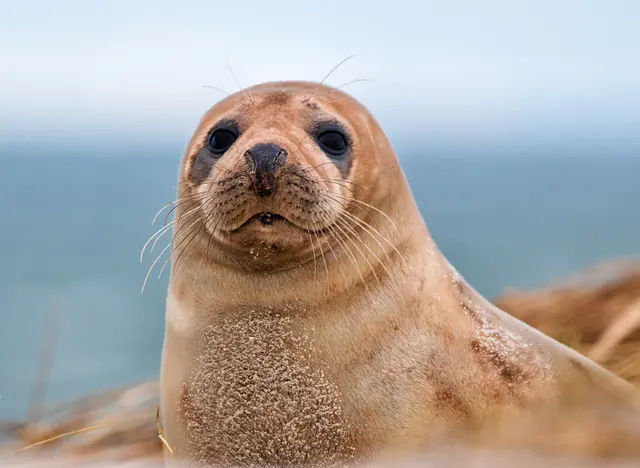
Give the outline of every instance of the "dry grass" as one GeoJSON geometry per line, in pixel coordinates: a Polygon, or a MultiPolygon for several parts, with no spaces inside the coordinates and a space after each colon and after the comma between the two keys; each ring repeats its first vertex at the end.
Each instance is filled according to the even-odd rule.
{"type": "Polygon", "coordinates": [[[505,292],[493,302],[499,307],[548,335],[584,354],[640,388],[640,263],[626,261],[600,265],[585,271],[576,278],[568,280],[552,288],[526,292],[514,291],[505,292]]]}
{"type": "MultiPolygon", "coordinates": [[[[529,292],[508,291],[493,301],[501,308],[542,331],[595,360],[640,388],[640,263],[618,262],[581,273],[577,280],[566,281],[553,287],[529,292]]],[[[39,419],[28,423],[7,423],[1,426],[17,443],[0,451],[0,461],[3,453],[53,438],[50,442],[30,449],[29,453],[47,454],[46,450],[54,450],[57,459],[66,455],[77,461],[107,454],[113,460],[146,460],[158,465],[162,458],[162,445],[156,425],[157,382],[146,383],[89,397],[39,413],[39,419]],[[94,425],[102,425],[101,428],[61,438],[58,436],[94,425]]],[[[541,415],[517,428],[509,427],[500,442],[512,449],[528,449],[528,452],[587,456],[589,460],[632,458],[640,463],[640,421],[627,421],[628,416],[606,408],[595,407],[567,408],[562,411],[541,415]]],[[[488,464],[480,463],[481,455],[475,455],[473,466],[532,466],[522,460],[504,464],[491,455],[488,464]]],[[[437,466],[425,459],[419,466],[437,466]]],[[[466,451],[467,456],[477,453],[477,447],[466,451]]],[[[546,466],[567,466],[546,461],[546,466]]],[[[53,466],[50,458],[47,465],[53,466]]]]}

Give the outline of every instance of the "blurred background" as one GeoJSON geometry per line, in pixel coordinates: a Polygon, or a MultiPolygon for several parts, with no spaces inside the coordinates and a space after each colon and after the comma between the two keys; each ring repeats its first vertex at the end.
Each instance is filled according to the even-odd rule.
{"type": "Polygon", "coordinates": [[[140,249],[160,225],[150,226],[155,212],[173,199],[179,158],[201,114],[225,94],[204,86],[214,86],[231,93],[239,89],[227,63],[243,87],[271,80],[322,80],[333,67],[352,54],[325,82],[336,87],[360,79],[344,88],[374,112],[395,147],[428,226],[441,249],[473,286],[490,299],[508,288],[530,289],[544,286],[589,265],[614,258],[640,255],[640,130],[639,3],[631,0],[377,1],[140,1],[0,0],[0,246],[0,419],[24,419],[44,345],[52,366],[45,400],[55,402],[158,375],[168,271],[152,276],[143,295],[140,290],[149,265],[166,244],[162,242],[140,264],[140,249]]]}

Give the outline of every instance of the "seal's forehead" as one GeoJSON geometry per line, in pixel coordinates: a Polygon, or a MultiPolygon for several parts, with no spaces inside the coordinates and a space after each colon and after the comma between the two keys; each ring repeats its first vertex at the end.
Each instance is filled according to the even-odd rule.
{"type": "Polygon", "coordinates": [[[312,82],[292,81],[262,83],[239,91],[225,98],[212,107],[205,115],[203,121],[209,123],[229,113],[242,114],[249,116],[259,116],[261,112],[277,106],[283,109],[315,112],[344,113],[350,107],[357,107],[359,112],[363,110],[353,98],[338,89],[322,84],[312,82]]]}

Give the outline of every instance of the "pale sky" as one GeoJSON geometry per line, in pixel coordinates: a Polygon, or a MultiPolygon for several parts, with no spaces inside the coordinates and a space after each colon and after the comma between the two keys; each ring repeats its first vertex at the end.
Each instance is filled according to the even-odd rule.
{"type": "Polygon", "coordinates": [[[0,0],[0,140],[17,141],[33,138],[72,140],[82,134],[120,137],[186,139],[203,111],[224,95],[202,86],[213,85],[232,93],[239,89],[225,63],[226,56],[242,87],[274,79],[321,80],[332,67],[351,54],[359,54],[334,72],[326,83],[337,86],[355,79],[373,79],[344,88],[371,109],[383,126],[398,134],[470,139],[593,137],[640,142],[640,0],[590,0],[304,1],[176,1],[0,0]]]}

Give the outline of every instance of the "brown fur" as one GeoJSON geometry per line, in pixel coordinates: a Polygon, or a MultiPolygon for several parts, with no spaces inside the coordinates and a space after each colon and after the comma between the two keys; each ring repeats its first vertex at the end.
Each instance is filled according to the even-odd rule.
{"type": "Polygon", "coordinates": [[[580,395],[599,396],[627,410],[640,412],[633,388],[603,369],[489,304],[463,281],[438,250],[429,235],[389,142],[372,116],[359,103],[340,91],[311,83],[284,82],[258,85],[224,99],[204,115],[186,150],[180,166],[172,270],[167,302],[167,318],[161,377],[162,418],[165,436],[179,460],[228,466],[338,466],[388,455],[425,451],[478,431],[490,423],[534,411],[541,406],[580,395]],[[278,175],[276,193],[267,200],[253,196],[251,175],[243,153],[255,143],[276,143],[288,151],[288,160],[278,175]],[[198,186],[190,178],[194,159],[217,120],[234,117],[241,127],[241,136],[215,165],[206,183],[198,186]],[[324,115],[339,120],[353,139],[350,168],[346,180],[306,131],[313,121],[324,115]],[[290,222],[267,227],[242,224],[254,214],[266,211],[280,214],[290,222]]]}

